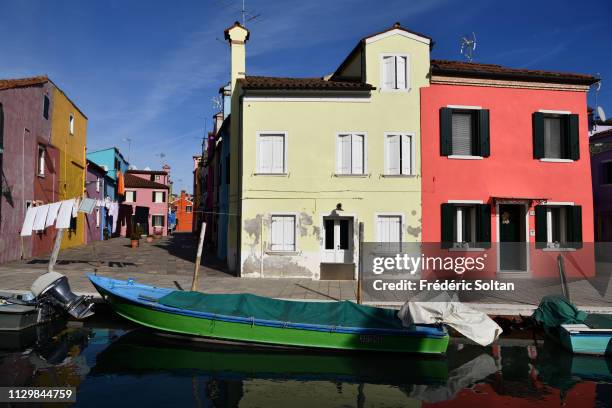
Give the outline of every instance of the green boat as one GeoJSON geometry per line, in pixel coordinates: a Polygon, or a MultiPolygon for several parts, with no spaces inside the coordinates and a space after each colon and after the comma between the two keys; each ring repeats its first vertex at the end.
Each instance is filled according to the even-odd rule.
{"type": "Polygon", "coordinates": [[[413,353],[436,355],[445,353],[450,338],[442,325],[415,325],[405,328],[394,310],[359,305],[351,301],[329,302],[308,302],[279,300],[248,294],[210,294],[161,288],[140,284],[131,279],[119,280],[93,275],[88,275],[91,282],[116,313],[141,325],[165,332],[198,337],[208,340],[253,345],[341,350],[413,353]]]}

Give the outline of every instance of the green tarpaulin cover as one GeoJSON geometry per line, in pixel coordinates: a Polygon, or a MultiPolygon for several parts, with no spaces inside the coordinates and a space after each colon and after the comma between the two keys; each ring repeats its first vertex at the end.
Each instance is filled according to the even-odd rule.
{"type": "Polygon", "coordinates": [[[594,314],[589,314],[584,323],[588,326],[593,329],[612,329],[612,315],[594,314]]]}
{"type": "Polygon", "coordinates": [[[580,311],[564,297],[559,295],[550,295],[543,298],[540,304],[533,314],[533,318],[540,323],[548,327],[557,327],[563,324],[572,324],[583,323],[587,316],[585,312],[580,311]]]}
{"type": "Polygon", "coordinates": [[[182,291],[175,291],[160,298],[158,303],[167,306],[194,311],[230,316],[274,321],[332,326],[367,328],[402,329],[402,325],[394,310],[385,309],[359,305],[351,301],[328,302],[307,302],[279,300],[250,294],[206,294],[198,292],[182,291]]]}

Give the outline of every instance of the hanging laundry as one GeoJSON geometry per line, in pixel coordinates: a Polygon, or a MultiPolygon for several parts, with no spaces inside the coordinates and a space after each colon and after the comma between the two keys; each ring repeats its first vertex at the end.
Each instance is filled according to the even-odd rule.
{"type": "Polygon", "coordinates": [[[88,214],[92,213],[96,205],[96,200],[91,198],[83,198],[80,203],[79,206],[78,211],[81,212],[88,214]]]}
{"type": "Polygon", "coordinates": [[[112,233],[115,233],[118,219],[119,206],[117,202],[112,202],[111,204],[110,211],[109,211],[112,218],[112,233]]]}
{"type": "Polygon", "coordinates": [[[79,197],[73,200],[72,217],[77,217],[81,198],[79,197]]]}
{"type": "Polygon", "coordinates": [[[36,215],[38,210],[36,209],[39,207],[30,206],[27,211],[25,217],[23,225],[21,231],[21,236],[31,236],[32,232],[32,230],[36,215]]]}
{"type": "Polygon", "coordinates": [[[125,184],[124,177],[121,171],[117,171],[117,194],[122,195],[126,194],[125,193],[125,184]]]}
{"type": "Polygon", "coordinates": [[[61,206],[61,202],[55,202],[57,203],[53,203],[49,204],[49,208],[47,214],[45,225],[45,228],[54,225],[57,218],[58,213],[61,206]]]}
{"type": "Polygon", "coordinates": [[[49,208],[49,204],[45,205],[44,205],[37,207],[37,210],[35,218],[32,229],[35,231],[43,231],[45,228],[46,219],[48,212],[49,208]]]}
{"type": "Polygon", "coordinates": [[[68,229],[70,226],[73,211],[75,204],[75,199],[72,199],[61,202],[61,206],[57,217],[56,228],[61,229],[68,229]]]}

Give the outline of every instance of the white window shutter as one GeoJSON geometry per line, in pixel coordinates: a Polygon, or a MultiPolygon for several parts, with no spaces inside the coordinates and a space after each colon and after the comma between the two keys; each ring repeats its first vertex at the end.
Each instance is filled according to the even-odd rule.
{"type": "Polygon", "coordinates": [[[273,142],[269,136],[260,136],[260,146],[259,151],[260,155],[259,164],[259,172],[264,173],[272,173],[273,153],[273,142]]]}
{"type": "Polygon", "coordinates": [[[364,135],[352,135],[351,140],[351,151],[352,159],[351,174],[364,174],[364,135]]]}
{"type": "Polygon", "coordinates": [[[284,162],[285,158],[284,149],[285,151],[284,142],[284,135],[277,135],[271,136],[272,142],[272,166],[271,173],[284,173],[285,169],[284,162]]]}
{"type": "Polygon", "coordinates": [[[338,174],[349,174],[351,170],[351,135],[339,135],[337,141],[337,168],[338,174]]]}
{"type": "Polygon", "coordinates": [[[386,160],[387,174],[395,175],[400,173],[400,139],[399,135],[388,135],[386,139],[386,160]]]}
{"type": "Polygon", "coordinates": [[[284,238],[283,242],[284,246],[283,250],[292,251],[295,249],[295,216],[285,216],[284,219],[284,238]]]}
{"type": "Polygon", "coordinates": [[[397,85],[397,89],[407,89],[407,58],[404,56],[397,56],[396,59],[396,65],[397,85]]]}
{"type": "Polygon", "coordinates": [[[384,56],[382,64],[382,76],[383,82],[382,87],[386,89],[395,89],[395,56],[384,56]]]}
{"type": "Polygon", "coordinates": [[[394,217],[389,217],[389,242],[397,243],[401,241],[401,217],[397,216],[392,216],[394,217]]]}
{"type": "Polygon", "coordinates": [[[271,244],[270,246],[271,250],[282,250],[283,232],[283,225],[281,217],[272,217],[271,222],[271,244]]]}
{"type": "Polygon", "coordinates": [[[406,175],[412,174],[412,143],[412,138],[407,135],[401,135],[401,174],[406,175]]]}

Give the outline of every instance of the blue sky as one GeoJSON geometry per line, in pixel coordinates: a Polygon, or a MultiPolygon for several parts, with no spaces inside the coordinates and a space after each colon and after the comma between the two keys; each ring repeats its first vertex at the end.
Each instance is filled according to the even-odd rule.
{"type": "MultiPolygon", "coordinates": [[[[0,4],[0,79],[48,74],[88,116],[88,149],[94,150],[115,145],[127,155],[126,136],[132,139],[131,162],[140,168],[161,166],[163,153],[177,187],[192,190],[192,155],[198,153],[205,127],[210,130],[213,111],[212,99],[229,77],[229,49],[223,42],[223,30],[239,17],[240,0],[95,0],[3,0],[0,4]]],[[[251,74],[287,76],[321,76],[332,72],[362,36],[385,29],[397,21],[408,28],[429,35],[436,43],[431,58],[459,59],[459,38],[475,30],[478,40],[474,61],[518,67],[598,74],[604,79],[598,101],[612,116],[612,56],[610,52],[612,5],[606,0],[581,3],[573,1],[524,1],[386,0],[247,0],[247,9],[262,16],[246,26],[252,31],[247,50],[247,72],[251,74]]],[[[595,104],[592,93],[588,103],[595,104]]]]}

